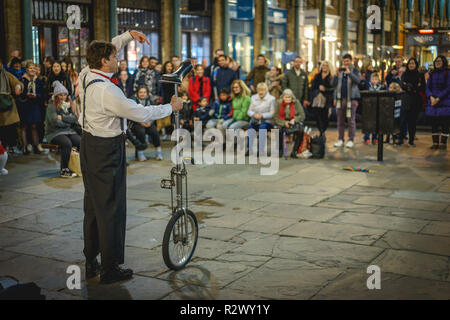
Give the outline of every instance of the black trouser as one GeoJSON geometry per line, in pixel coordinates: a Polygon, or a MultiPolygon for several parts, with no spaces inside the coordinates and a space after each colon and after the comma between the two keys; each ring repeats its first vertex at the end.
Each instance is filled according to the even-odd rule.
{"type": "MultiPolygon", "coordinates": [[[[304,132],[304,128],[301,124],[300,129],[300,130],[293,133],[294,137],[294,145],[292,151],[293,152],[297,153],[303,139],[304,132]]],[[[279,152],[281,156],[284,152],[283,147],[284,149],[283,134],[286,130],[286,128],[284,127],[280,130],[279,135],[279,152]]]]}
{"type": "Polygon", "coordinates": [[[106,138],[96,137],[84,131],[81,140],[80,160],[85,190],[84,201],[84,254],[87,260],[92,261],[100,252],[102,268],[108,269],[115,265],[124,263],[124,254],[126,223],[126,157],[125,146],[126,136],[122,134],[113,138],[106,138]]]}
{"type": "Polygon", "coordinates": [[[314,107],[313,110],[314,116],[315,114],[318,129],[321,135],[327,130],[328,126],[328,114],[329,108],[327,107],[320,108],[318,107],[314,107]]]}
{"type": "Polygon", "coordinates": [[[2,142],[3,146],[8,147],[12,147],[17,145],[17,136],[18,138],[17,131],[17,124],[18,123],[6,126],[0,126],[0,139],[2,142]]]}
{"type": "Polygon", "coordinates": [[[146,133],[150,136],[152,144],[156,147],[154,148],[160,147],[161,143],[160,142],[160,138],[155,122],[149,127],[147,129],[138,123],[134,123],[134,124],[131,130],[135,134],[137,139],[143,143],[146,143],[146,133]]]}
{"type": "Polygon", "coordinates": [[[53,138],[50,143],[59,145],[61,149],[61,163],[60,161],[61,166],[61,170],[69,167],[68,166],[68,165],[72,148],[72,147],[76,147],[78,149],[80,146],[80,141],[81,139],[79,135],[75,134],[68,135],[64,134],[63,135],[59,135],[53,138]]]}
{"type": "Polygon", "coordinates": [[[442,135],[448,135],[449,133],[450,116],[440,116],[438,117],[431,117],[432,127],[432,134],[434,135],[438,135],[442,132],[442,135]]]}

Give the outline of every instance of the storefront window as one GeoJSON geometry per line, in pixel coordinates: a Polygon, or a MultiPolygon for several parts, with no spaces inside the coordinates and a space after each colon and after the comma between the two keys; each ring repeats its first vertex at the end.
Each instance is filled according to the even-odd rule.
{"type": "Polygon", "coordinates": [[[233,19],[230,22],[229,51],[230,55],[241,65],[240,73],[241,77],[245,77],[252,68],[253,56],[253,21],[249,21],[233,19]]]}
{"type": "Polygon", "coordinates": [[[210,33],[211,25],[211,18],[208,16],[202,16],[182,14],[181,17],[182,39],[181,57],[183,61],[188,58],[197,58],[198,63],[203,63],[204,60],[207,65],[210,65],[211,43],[211,37],[210,33]]]}
{"type": "Polygon", "coordinates": [[[268,35],[269,41],[268,46],[267,56],[271,63],[276,66],[281,67],[281,63],[282,53],[286,51],[286,32],[287,14],[287,10],[282,9],[268,8],[268,18],[269,22],[268,27],[269,28],[268,35]]]}
{"type": "Polygon", "coordinates": [[[159,36],[160,20],[158,12],[149,10],[126,8],[118,8],[117,11],[118,17],[119,33],[122,33],[132,29],[137,30],[145,34],[150,43],[150,47],[146,44],[141,44],[134,40],[128,43],[124,50],[120,53],[119,58],[122,60],[127,60],[130,73],[134,73],[138,66],[140,59],[144,56],[159,58],[159,36]]]}

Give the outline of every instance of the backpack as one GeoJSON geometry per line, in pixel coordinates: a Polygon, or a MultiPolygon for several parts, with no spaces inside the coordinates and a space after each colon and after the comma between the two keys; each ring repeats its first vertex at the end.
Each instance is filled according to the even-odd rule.
{"type": "Polygon", "coordinates": [[[45,296],[41,294],[41,288],[34,283],[21,283],[17,280],[12,277],[6,276],[0,276],[0,300],[45,300],[45,296]]]}
{"type": "Polygon", "coordinates": [[[310,143],[310,151],[312,154],[312,158],[319,159],[320,159],[324,158],[325,154],[325,144],[326,140],[325,135],[321,135],[323,136],[316,136],[311,138],[310,143]]]}

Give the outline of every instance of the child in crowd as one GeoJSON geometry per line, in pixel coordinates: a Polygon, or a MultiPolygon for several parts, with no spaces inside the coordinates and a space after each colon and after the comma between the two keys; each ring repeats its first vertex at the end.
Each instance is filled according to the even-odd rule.
{"type": "Polygon", "coordinates": [[[219,99],[214,102],[212,109],[213,110],[212,119],[209,120],[206,125],[206,128],[215,128],[222,129],[222,125],[224,121],[232,117],[232,101],[229,90],[227,88],[223,88],[219,95],[219,99]]]}
{"type": "Polygon", "coordinates": [[[192,103],[188,96],[187,92],[183,91],[180,94],[180,96],[183,101],[183,108],[180,112],[180,122],[181,128],[188,130],[190,132],[192,132],[194,127],[193,124],[193,114],[192,103]]]}
{"type": "Polygon", "coordinates": [[[208,98],[206,97],[201,97],[199,100],[199,105],[195,112],[193,114],[193,120],[196,121],[202,121],[203,128],[206,124],[209,121],[210,117],[210,113],[211,109],[209,105],[208,98]]]}
{"type": "MultiPolygon", "coordinates": [[[[150,136],[151,141],[155,147],[157,153],[156,160],[163,160],[163,156],[161,146],[159,134],[154,120],[149,123],[142,123],[132,122],[132,126],[131,130],[142,144],[146,144],[146,133],[150,136]]],[[[137,91],[136,96],[134,99],[137,103],[142,105],[147,106],[151,105],[148,89],[146,86],[140,86],[137,91]]],[[[144,150],[138,150],[137,147],[135,153],[137,161],[146,161],[147,159],[144,154],[144,150]]]]}
{"type": "Polygon", "coordinates": [[[5,168],[8,157],[8,154],[6,150],[3,146],[1,140],[0,142],[0,175],[6,175],[8,174],[8,170],[6,169],[5,168]]]}
{"type": "MultiPolygon", "coordinates": [[[[370,81],[368,85],[368,90],[371,91],[379,91],[384,90],[384,85],[383,87],[380,83],[380,78],[378,73],[374,72],[375,73],[372,73],[370,77],[370,81]]],[[[370,142],[370,135],[369,133],[365,133],[364,138],[364,142],[367,146],[370,142]]],[[[374,145],[378,143],[378,138],[376,134],[372,134],[372,144],[374,144],[374,145]]]]}
{"type": "MultiPolygon", "coordinates": [[[[398,94],[396,100],[395,98],[394,115],[394,120],[396,124],[396,127],[400,128],[402,117],[402,96],[398,94]]],[[[388,91],[391,92],[402,93],[403,91],[401,87],[397,82],[393,81],[389,86],[388,91]]],[[[392,134],[392,138],[394,146],[397,142],[399,137],[399,133],[394,133],[396,134],[392,134]]],[[[390,143],[390,137],[391,136],[387,135],[385,143],[390,143]]]]}

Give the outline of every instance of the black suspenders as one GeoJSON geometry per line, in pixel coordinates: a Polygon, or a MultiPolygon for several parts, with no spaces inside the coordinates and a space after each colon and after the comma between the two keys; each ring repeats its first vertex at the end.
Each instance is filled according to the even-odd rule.
{"type": "MultiPolygon", "coordinates": [[[[83,80],[83,88],[84,92],[83,99],[83,122],[82,127],[84,130],[85,124],[85,113],[86,107],[85,103],[86,99],[86,91],[89,86],[95,83],[102,82],[106,82],[103,80],[99,79],[95,79],[91,81],[86,85],[86,79],[87,75],[86,75],[83,80]]],[[[122,132],[124,132],[124,119],[122,118],[120,118],[120,124],[122,132]]]]}

